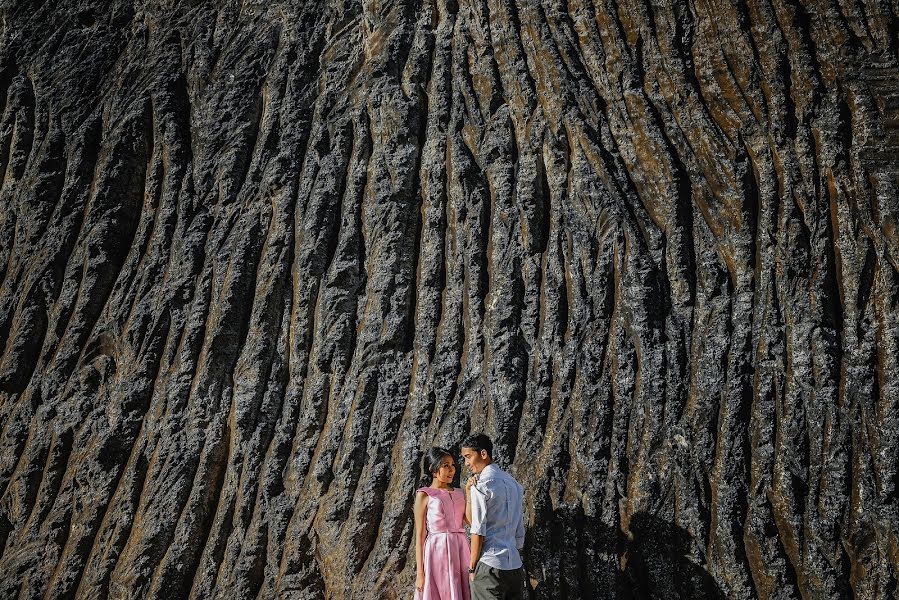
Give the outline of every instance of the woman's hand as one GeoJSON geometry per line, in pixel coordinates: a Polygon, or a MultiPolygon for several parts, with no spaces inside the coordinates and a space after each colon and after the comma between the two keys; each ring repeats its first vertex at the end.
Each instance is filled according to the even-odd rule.
{"type": "Polygon", "coordinates": [[[421,570],[417,570],[417,576],[415,586],[418,591],[421,592],[423,591],[425,577],[424,576],[424,572],[421,570]]]}
{"type": "Polygon", "coordinates": [[[477,483],[478,475],[476,474],[470,477],[466,482],[465,489],[466,495],[469,491],[471,490],[469,489],[477,483]]]}

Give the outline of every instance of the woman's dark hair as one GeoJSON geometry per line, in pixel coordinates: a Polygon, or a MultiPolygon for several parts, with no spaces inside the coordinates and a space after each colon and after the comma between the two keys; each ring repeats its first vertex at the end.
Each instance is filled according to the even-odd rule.
{"type": "Polygon", "coordinates": [[[490,438],[486,435],[482,433],[474,434],[469,436],[462,442],[461,447],[464,448],[469,448],[474,450],[479,453],[482,450],[486,450],[488,457],[493,458],[493,444],[490,438]]]}
{"type": "Polygon", "coordinates": [[[453,454],[447,449],[440,447],[431,447],[425,454],[422,462],[423,466],[422,473],[422,485],[427,486],[431,484],[434,475],[437,471],[443,458],[447,456],[453,457],[453,454]]]}

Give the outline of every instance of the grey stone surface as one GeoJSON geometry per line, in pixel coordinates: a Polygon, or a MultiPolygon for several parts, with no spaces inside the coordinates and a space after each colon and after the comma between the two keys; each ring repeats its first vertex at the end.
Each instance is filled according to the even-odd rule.
{"type": "Polygon", "coordinates": [[[897,595],[899,524],[899,9],[895,1],[739,0],[732,2],[609,0],[232,1],[20,0],[0,9],[0,598],[408,598],[414,581],[411,508],[423,448],[457,444],[472,429],[495,436],[499,461],[526,485],[527,565],[530,598],[883,598],[897,595]]]}

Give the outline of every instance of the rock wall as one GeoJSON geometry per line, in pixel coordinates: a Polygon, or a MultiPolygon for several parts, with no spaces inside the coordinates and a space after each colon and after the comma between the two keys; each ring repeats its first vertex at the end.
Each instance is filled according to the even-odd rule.
{"type": "Polygon", "coordinates": [[[0,7],[0,598],[408,598],[414,579],[411,507],[422,451],[432,444],[455,445],[472,429],[495,436],[498,460],[526,485],[528,595],[538,599],[628,597],[882,598],[897,594],[899,564],[899,6],[891,0],[421,0],[237,1],[19,0],[0,7]]]}

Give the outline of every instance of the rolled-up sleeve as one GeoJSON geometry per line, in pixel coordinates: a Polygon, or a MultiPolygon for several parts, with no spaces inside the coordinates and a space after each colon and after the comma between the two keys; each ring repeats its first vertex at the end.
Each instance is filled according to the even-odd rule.
{"type": "Polygon", "coordinates": [[[486,515],[486,494],[475,485],[470,489],[472,514],[470,530],[470,534],[484,536],[486,533],[485,519],[486,515]]]}

